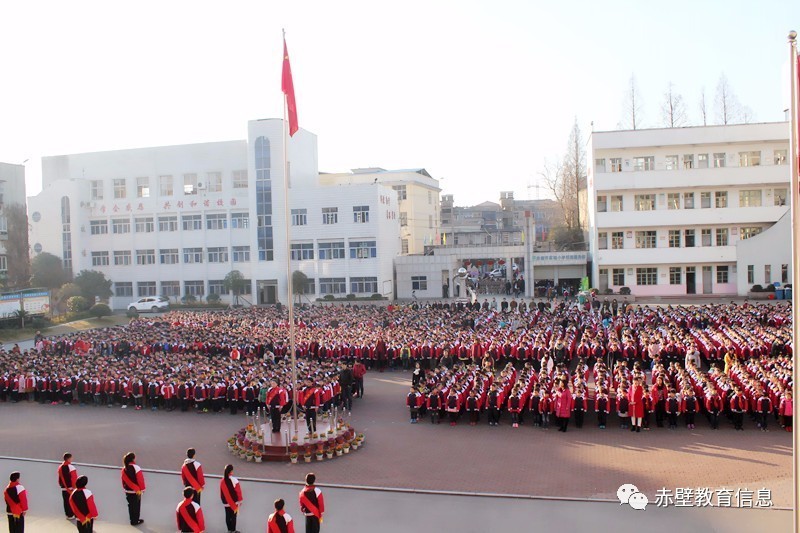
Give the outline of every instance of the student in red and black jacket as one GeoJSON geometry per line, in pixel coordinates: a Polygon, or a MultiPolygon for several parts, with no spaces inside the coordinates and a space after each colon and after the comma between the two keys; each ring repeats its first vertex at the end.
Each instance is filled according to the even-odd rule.
{"type": "Polygon", "coordinates": [[[265,403],[270,415],[272,429],[272,433],[280,433],[281,425],[281,417],[284,406],[286,406],[289,400],[288,393],[285,388],[280,386],[276,379],[270,380],[270,387],[267,393],[265,403]]]}
{"type": "Polygon", "coordinates": [[[230,411],[230,415],[236,415],[238,410],[238,405],[240,398],[238,385],[233,381],[231,381],[227,388],[227,401],[230,411]]]}
{"type": "Polygon", "coordinates": [[[284,510],[285,503],[283,499],[277,499],[274,503],[275,512],[270,515],[268,519],[268,524],[267,533],[295,533],[293,518],[287,513],[284,510]]]}
{"type": "Polygon", "coordinates": [[[9,483],[4,491],[4,498],[6,505],[6,510],[8,515],[9,533],[24,533],[24,516],[28,509],[26,490],[19,482],[21,475],[16,471],[11,473],[9,483]]]}
{"type": "Polygon", "coordinates": [[[80,476],[76,481],[76,488],[72,493],[69,499],[69,503],[76,519],[78,532],[81,533],[92,533],[94,519],[98,517],[98,513],[92,492],[87,489],[88,479],[86,476],[80,476]]]}
{"type": "Polygon", "coordinates": [[[440,412],[443,402],[439,388],[436,386],[428,395],[426,401],[426,407],[430,414],[430,418],[432,424],[441,422],[440,416],[440,412]]]}
{"type": "Polygon", "coordinates": [[[461,402],[459,397],[457,396],[455,388],[451,388],[448,396],[445,400],[445,409],[448,413],[451,427],[456,425],[456,424],[461,407],[461,402]]]}
{"type": "Polygon", "coordinates": [[[410,412],[410,423],[415,424],[418,422],[419,409],[422,404],[423,400],[422,394],[414,387],[412,386],[409,393],[408,393],[406,402],[410,412]]]}
{"type": "Polygon", "coordinates": [[[204,518],[202,510],[199,504],[192,500],[195,492],[191,487],[185,487],[183,491],[184,500],[176,507],[176,519],[178,531],[182,533],[203,533],[205,530],[204,518]]]}
{"type": "Polygon", "coordinates": [[[315,434],[317,426],[316,424],[317,412],[321,404],[321,394],[319,388],[315,386],[313,382],[310,378],[305,378],[305,385],[300,391],[298,396],[299,406],[304,413],[308,431],[315,434]]]}
{"type": "Polygon", "coordinates": [[[719,425],[719,415],[723,408],[723,403],[721,398],[715,389],[712,389],[710,395],[705,402],[705,406],[712,429],[717,430],[719,425]]]}
{"type": "Polygon", "coordinates": [[[72,460],[72,453],[63,453],[63,463],[57,468],[57,477],[59,486],[61,490],[65,515],[69,520],[75,516],[70,505],[70,495],[75,489],[75,484],[78,477],[76,468],[71,464],[72,460]]]}
{"type": "Polygon", "coordinates": [[[142,470],[135,462],[136,455],[132,452],[128,452],[123,459],[123,467],[121,473],[122,488],[125,493],[128,504],[129,517],[131,525],[139,525],[145,521],[140,518],[141,500],[142,495],[146,488],[145,481],[142,470]]]}
{"type": "Polygon", "coordinates": [[[181,468],[181,477],[184,487],[191,487],[195,492],[194,501],[199,504],[201,499],[201,494],[205,485],[205,481],[202,466],[199,462],[194,459],[197,451],[193,448],[187,450],[187,456],[181,468]]]}
{"type": "Polygon", "coordinates": [[[756,401],[756,414],[759,426],[762,431],[768,431],[768,420],[769,416],[773,411],[773,407],[767,391],[763,390],[760,397],[756,401]]]}
{"type": "Polygon", "coordinates": [[[232,532],[236,531],[236,527],[238,512],[243,500],[241,485],[236,477],[232,476],[233,470],[233,465],[228,464],[225,468],[223,478],[220,483],[220,495],[225,511],[227,531],[232,532]]]}
{"type": "Polygon", "coordinates": [[[306,516],[306,533],[319,533],[325,510],[323,494],[320,489],[315,487],[316,476],[312,473],[306,475],[306,484],[299,494],[299,501],[301,512],[306,516]]]}

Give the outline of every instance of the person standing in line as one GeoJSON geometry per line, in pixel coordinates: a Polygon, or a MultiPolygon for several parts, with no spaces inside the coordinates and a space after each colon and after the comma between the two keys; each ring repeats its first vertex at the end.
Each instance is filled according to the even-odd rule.
{"type": "Polygon", "coordinates": [[[367,372],[365,365],[361,361],[357,361],[353,367],[353,377],[355,381],[356,397],[363,398],[364,394],[364,377],[367,372]]]}
{"type": "Polygon", "coordinates": [[[123,467],[121,473],[121,478],[123,490],[125,492],[128,505],[129,518],[130,524],[135,526],[143,523],[145,521],[140,518],[141,502],[142,495],[146,488],[145,481],[142,470],[135,462],[136,457],[133,452],[128,452],[123,458],[123,467]]]}
{"type": "Polygon", "coordinates": [[[182,482],[185,487],[191,487],[195,492],[194,501],[199,504],[201,498],[201,494],[205,485],[205,481],[202,466],[199,462],[194,459],[197,451],[193,448],[189,448],[186,453],[187,457],[184,461],[181,470],[181,476],[182,482]]]}
{"type": "Polygon", "coordinates": [[[15,471],[10,474],[10,481],[4,492],[4,497],[8,517],[9,533],[24,533],[24,516],[28,509],[27,495],[25,489],[19,482],[21,476],[20,472],[15,471]]]}
{"type": "Polygon", "coordinates": [[[268,524],[267,533],[295,533],[294,525],[292,517],[287,513],[284,510],[285,503],[283,499],[277,499],[274,503],[275,512],[270,515],[268,519],[268,524]]]}
{"type": "Polygon", "coordinates": [[[232,476],[233,470],[233,465],[229,464],[225,467],[223,478],[220,483],[220,494],[225,510],[226,524],[228,533],[238,533],[236,528],[238,513],[243,500],[241,485],[236,477],[232,476]]]}
{"type": "Polygon", "coordinates": [[[299,494],[299,501],[301,512],[306,516],[306,533],[319,533],[321,525],[323,521],[323,515],[325,511],[323,494],[319,488],[315,487],[316,476],[312,473],[308,473],[305,479],[306,484],[299,494]]]}
{"type": "Polygon", "coordinates": [[[69,503],[76,519],[77,529],[79,533],[92,533],[94,519],[98,517],[98,513],[92,492],[86,489],[88,482],[87,476],[80,476],[75,483],[75,490],[70,494],[69,503]]]}
{"type": "Polygon", "coordinates": [[[205,529],[204,518],[202,510],[199,504],[194,501],[195,491],[192,487],[188,486],[183,489],[183,495],[184,499],[179,503],[176,509],[176,520],[179,533],[204,533],[205,529]]]}
{"type": "Polygon", "coordinates": [[[281,425],[281,418],[284,406],[286,406],[289,400],[288,393],[284,387],[280,386],[276,379],[270,380],[270,387],[267,392],[265,398],[265,403],[270,415],[272,433],[280,433],[281,425]]]}
{"type": "Polygon", "coordinates": [[[57,473],[58,483],[61,489],[64,510],[67,521],[75,518],[70,502],[70,497],[76,486],[75,484],[78,478],[76,469],[72,464],[72,454],[67,452],[63,454],[63,462],[58,468],[57,473]]]}

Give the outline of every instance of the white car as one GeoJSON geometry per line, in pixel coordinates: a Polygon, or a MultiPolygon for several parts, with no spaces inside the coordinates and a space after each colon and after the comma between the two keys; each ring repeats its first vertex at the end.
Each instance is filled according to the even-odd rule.
{"type": "Polygon", "coordinates": [[[498,268],[489,272],[488,276],[493,279],[505,278],[506,274],[505,268],[498,268]]]}
{"type": "Polygon", "coordinates": [[[143,311],[151,311],[155,313],[161,311],[167,311],[169,308],[169,299],[165,297],[161,296],[159,297],[144,297],[130,304],[127,310],[140,312],[143,311]]]}

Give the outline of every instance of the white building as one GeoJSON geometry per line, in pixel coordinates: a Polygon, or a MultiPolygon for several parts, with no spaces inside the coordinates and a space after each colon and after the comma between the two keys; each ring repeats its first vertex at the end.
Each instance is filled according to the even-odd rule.
{"type": "Polygon", "coordinates": [[[0,279],[5,279],[8,274],[8,263],[5,243],[9,239],[8,226],[8,220],[4,212],[6,206],[17,204],[25,206],[25,166],[16,164],[0,163],[0,279]]]}
{"type": "MultiPolygon", "coordinates": [[[[787,265],[780,247],[764,246],[760,251],[761,274],[750,276],[740,271],[737,255],[740,243],[770,228],[787,213],[789,125],[782,122],[755,124],[602,132],[593,132],[590,139],[591,164],[589,171],[589,216],[591,247],[593,254],[592,284],[601,290],[626,286],[636,295],[716,294],[721,295],[747,294],[749,279],[763,282],[763,265],[772,264],[771,281],[788,280],[773,265],[787,265]]],[[[790,243],[789,225],[782,225],[768,241],[790,243]]]]}
{"type": "MultiPolygon", "coordinates": [[[[147,148],[47,157],[43,158],[43,191],[29,200],[32,252],[49,252],[62,257],[65,266],[75,273],[87,268],[102,271],[114,282],[112,305],[120,309],[139,297],[161,295],[176,299],[190,294],[198,298],[217,293],[228,300],[222,281],[231,270],[239,270],[248,281],[244,297],[253,304],[286,302],[287,284],[282,120],[271,119],[248,122],[248,140],[147,148]]],[[[321,181],[317,166],[317,140],[315,135],[302,129],[288,142],[290,168],[291,270],[301,270],[310,278],[309,297],[381,294],[393,298],[393,260],[400,252],[397,194],[390,185],[321,181]]]]}

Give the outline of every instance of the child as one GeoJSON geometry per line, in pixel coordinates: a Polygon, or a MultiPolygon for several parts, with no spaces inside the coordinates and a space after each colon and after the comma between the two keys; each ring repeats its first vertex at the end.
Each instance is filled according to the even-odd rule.
{"type": "Polygon", "coordinates": [[[499,408],[501,400],[501,397],[497,389],[497,385],[493,383],[490,387],[487,397],[488,411],[488,421],[490,426],[497,426],[499,422],[499,408]]]}
{"type": "Polygon", "coordinates": [[[756,412],[758,419],[758,424],[761,430],[765,432],[768,431],[768,419],[773,410],[771,401],[766,390],[762,390],[761,396],[757,401],[756,408],[756,412]]]}
{"type": "Polygon", "coordinates": [[[531,398],[529,404],[529,409],[533,416],[533,425],[536,427],[541,427],[541,415],[539,411],[539,406],[541,399],[539,386],[537,385],[532,393],[531,398]]]}
{"type": "Polygon", "coordinates": [[[695,427],[694,421],[697,410],[697,400],[692,389],[687,389],[684,394],[681,409],[685,416],[686,427],[689,429],[694,429],[695,427]]]}
{"type": "Polygon", "coordinates": [[[522,402],[520,396],[520,392],[519,385],[515,385],[511,392],[508,403],[508,410],[511,415],[512,421],[512,427],[517,428],[519,427],[519,419],[520,413],[522,409],[522,402]]]}
{"type": "Polygon", "coordinates": [[[448,396],[446,400],[445,408],[449,415],[450,426],[456,426],[457,419],[461,407],[459,398],[456,394],[455,388],[451,388],[448,396]]]}
{"type": "Polygon", "coordinates": [[[628,429],[630,424],[629,405],[629,401],[627,391],[621,387],[617,393],[617,410],[620,421],[620,427],[623,429],[628,429]]]}
{"type": "Polygon", "coordinates": [[[674,389],[670,389],[666,407],[668,417],[669,425],[669,429],[673,430],[677,428],[677,418],[680,413],[680,403],[676,396],[676,393],[674,389]]]}
{"type": "Polygon", "coordinates": [[[792,391],[786,391],[780,401],[779,408],[779,414],[782,421],[782,425],[788,433],[792,431],[793,417],[793,410],[792,391]]]}
{"type": "Polygon", "coordinates": [[[434,387],[432,391],[428,394],[427,401],[427,406],[430,416],[431,424],[438,424],[441,422],[440,417],[440,393],[438,387],[434,387]]]}
{"type": "Polygon", "coordinates": [[[410,423],[415,425],[418,421],[418,415],[420,403],[422,397],[415,387],[411,387],[409,394],[407,396],[407,405],[410,411],[410,423]]]}
{"type": "Polygon", "coordinates": [[[586,406],[585,395],[583,388],[579,388],[573,396],[573,411],[575,419],[575,426],[578,428],[582,428],[584,420],[584,415],[586,406]]]}
{"type": "Polygon", "coordinates": [[[548,430],[549,428],[550,414],[552,410],[552,400],[550,399],[548,391],[544,390],[542,393],[542,397],[539,403],[539,412],[541,416],[542,422],[542,429],[548,430]]]}
{"type": "Polygon", "coordinates": [[[597,395],[595,402],[595,409],[597,414],[598,420],[598,425],[600,429],[606,429],[607,418],[609,411],[609,403],[607,395],[604,389],[600,389],[597,395]]]}
{"type": "Polygon", "coordinates": [[[722,400],[717,391],[712,389],[710,396],[706,400],[706,409],[712,429],[717,431],[719,424],[719,415],[722,410],[722,400]]]}
{"type": "Polygon", "coordinates": [[[468,397],[466,401],[466,410],[469,414],[470,426],[476,426],[479,420],[480,406],[479,399],[476,395],[476,391],[474,387],[473,389],[471,389],[468,397]]]}

